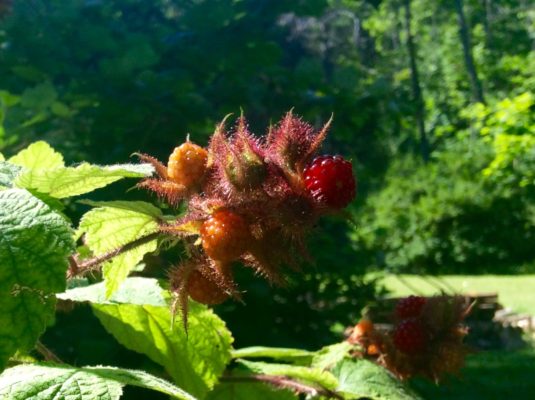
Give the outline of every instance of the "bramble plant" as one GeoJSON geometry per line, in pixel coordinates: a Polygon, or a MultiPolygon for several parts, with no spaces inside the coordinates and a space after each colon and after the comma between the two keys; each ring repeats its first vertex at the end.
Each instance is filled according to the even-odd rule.
{"type": "Polygon", "coordinates": [[[439,371],[433,365],[425,375],[426,362],[441,362],[455,350],[460,362],[464,357],[462,318],[468,310],[456,299],[439,298],[422,301],[407,300],[400,318],[416,321],[427,329],[416,344],[413,331],[398,333],[406,321],[399,321],[394,334],[377,333],[372,322],[361,323],[349,339],[314,352],[296,349],[255,347],[233,350],[233,339],[224,322],[206,306],[241,297],[233,270],[243,264],[275,284],[284,284],[285,268],[297,269],[307,255],[304,240],[321,216],[338,213],[355,198],[356,186],[350,162],[339,156],[316,156],[331,122],[318,131],[289,112],[262,140],[250,133],[243,116],[228,134],[224,122],[218,125],[206,149],[187,140],[173,151],[166,165],[146,154],[137,154],[143,163],[101,166],[82,163],[74,167],[65,166],[62,155],[43,142],[36,142],[7,160],[0,156],[0,367],[0,399],[119,399],[126,384],[162,392],[176,399],[292,399],[306,394],[307,398],[366,399],[412,399],[418,397],[383,367],[390,369],[401,379],[417,373],[432,377],[457,371],[462,362],[439,371]],[[101,366],[74,367],[63,363],[38,340],[53,321],[56,305],[87,302],[106,330],[126,348],[141,353],[163,368],[158,377],[143,371],[101,366]],[[92,208],[82,216],[76,230],[66,214],[62,200],[92,192],[124,178],[142,179],[137,186],[155,193],[171,207],[160,208],[143,201],[80,201],[92,208]],[[147,254],[168,250],[180,242],[185,254],[169,272],[169,282],[145,277],[129,277],[147,254]],[[176,312],[182,317],[183,325],[173,323],[176,312]],[[102,273],[102,282],[90,284],[95,277],[102,273]]]}

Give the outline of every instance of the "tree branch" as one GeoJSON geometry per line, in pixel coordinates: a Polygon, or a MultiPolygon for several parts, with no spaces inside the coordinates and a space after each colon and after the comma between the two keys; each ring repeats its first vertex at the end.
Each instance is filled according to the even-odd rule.
{"type": "Polygon", "coordinates": [[[305,384],[284,376],[276,376],[260,374],[253,374],[255,375],[239,376],[233,376],[227,375],[222,377],[220,381],[227,382],[256,382],[267,383],[282,389],[289,389],[298,393],[316,396],[319,395],[329,398],[342,400],[343,398],[341,395],[320,385],[315,385],[305,384]]]}
{"type": "Polygon", "coordinates": [[[149,242],[157,238],[160,234],[160,232],[153,232],[153,233],[146,235],[104,254],[79,262],[76,256],[71,257],[69,261],[70,266],[68,272],[68,276],[69,278],[86,273],[98,268],[101,264],[121,254],[131,250],[149,242]]]}
{"type": "Polygon", "coordinates": [[[60,358],[44,345],[41,341],[37,341],[35,349],[38,353],[42,355],[46,362],[47,361],[54,362],[59,364],[63,364],[63,362],[60,358]]]}

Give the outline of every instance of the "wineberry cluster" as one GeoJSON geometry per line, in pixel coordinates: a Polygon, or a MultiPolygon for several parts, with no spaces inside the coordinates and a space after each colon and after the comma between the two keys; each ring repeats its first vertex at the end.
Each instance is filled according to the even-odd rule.
{"type": "Polygon", "coordinates": [[[458,373],[463,366],[468,349],[463,343],[463,339],[467,332],[466,327],[462,325],[462,321],[470,311],[470,307],[466,302],[465,298],[458,296],[437,296],[428,298],[417,296],[411,296],[398,301],[393,314],[393,329],[379,329],[368,319],[361,320],[352,330],[348,341],[359,346],[359,350],[354,355],[370,358],[387,368],[402,379],[420,376],[438,381],[445,375],[458,373]]]}
{"type": "Polygon", "coordinates": [[[276,126],[271,127],[266,138],[256,137],[250,132],[245,118],[240,116],[230,133],[225,130],[225,120],[218,125],[206,149],[187,141],[174,150],[166,166],[149,155],[139,155],[142,161],[149,162],[154,166],[158,176],[142,181],[139,186],[153,191],[170,204],[176,205],[183,200],[187,206],[187,212],[176,221],[161,225],[161,232],[184,238],[190,257],[170,272],[171,285],[181,308],[186,309],[188,296],[204,304],[218,304],[231,297],[240,297],[233,277],[232,268],[235,261],[252,268],[271,282],[284,283],[283,266],[297,268],[301,259],[306,258],[305,237],[320,216],[341,210],[352,201],[356,193],[356,185],[351,163],[340,156],[326,155],[314,158],[327,133],[330,121],[319,131],[289,112],[276,126]]]}

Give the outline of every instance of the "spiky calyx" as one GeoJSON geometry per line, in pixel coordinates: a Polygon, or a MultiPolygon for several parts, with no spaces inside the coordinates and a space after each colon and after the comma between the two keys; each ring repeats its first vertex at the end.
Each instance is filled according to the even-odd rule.
{"type": "Polygon", "coordinates": [[[157,194],[158,197],[174,207],[187,195],[188,191],[186,187],[180,184],[171,181],[158,179],[145,179],[138,184],[137,187],[147,189],[157,194]]]}
{"type": "Polygon", "coordinates": [[[170,155],[167,167],[167,173],[169,180],[189,188],[200,184],[206,172],[208,157],[208,152],[203,148],[189,141],[187,141],[174,149],[173,153],[170,155]]]}
{"type": "Polygon", "coordinates": [[[329,208],[338,209],[346,207],[354,198],[356,194],[356,182],[353,174],[351,162],[345,160],[340,156],[323,155],[316,158],[303,170],[303,176],[306,188],[308,192],[318,204],[323,205],[329,208]]]}
{"type": "Polygon", "coordinates": [[[251,239],[249,228],[244,218],[238,214],[228,210],[222,209],[214,212],[202,225],[201,230],[202,247],[207,255],[214,260],[225,262],[233,261],[240,257],[247,249],[248,244],[251,239]]]}
{"type": "Polygon", "coordinates": [[[320,147],[326,136],[331,120],[318,132],[309,124],[294,116],[292,112],[288,112],[278,125],[271,129],[267,139],[267,151],[270,159],[282,169],[290,179],[295,175],[298,175],[320,147]]]}
{"type": "Polygon", "coordinates": [[[214,178],[207,188],[209,192],[216,192],[234,200],[242,201],[258,195],[264,182],[268,175],[267,166],[264,159],[265,155],[262,143],[249,132],[245,119],[240,117],[234,131],[229,136],[225,130],[224,121],[216,129],[209,146],[210,156],[213,161],[214,178]]]}
{"type": "Polygon", "coordinates": [[[434,296],[427,299],[426,303],[422,308],[420,318],[425,325],[428,326],[430,334],[436,338],[443,338],[444,341],[448,338],[454,338],[460,334],[462,338],[466,333],[462,334],[463,330],[458,328],[462,326],[462,322],[471,310],[471,305],[467,304],[467,300],[460,296],[449,296],[444,295],[440,296],[434,296]]]}
{"type": "Polygon", "coordinates": [[[400,320],[417,317],[421,314],[423,308],[427,301],[425,297],[419,296],[412,296],[412,295],[398,301],[395,308],[395,316],[400,320]]]}
{"type": "Polygon", "coordinates": [[[446,375],[444,374],[454,375],[458,374],[465,364],[465,361],[468,351],[466,347],[454,342],[446,342],[439,346],[431,362],[431,370],[435,376],[435,380],[439,380],[441,376],[446,375]]]}

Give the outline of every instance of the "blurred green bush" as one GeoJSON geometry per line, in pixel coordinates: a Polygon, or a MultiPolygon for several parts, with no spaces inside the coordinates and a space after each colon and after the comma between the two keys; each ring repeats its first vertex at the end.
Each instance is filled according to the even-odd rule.
{"type": "Polygon", "coordinates": [[[359,215],[360,223],[353,236],[354,244],[374,255],[376,265],[393,271],[438,273],[459,272],[471,273],[484,272],[511,272],[512,267],[531,260],[535,257],[535,118],[535,98],[528,92],[515,97],[503,100],[489,106],[478,104],[466,108],[461,114],[471,122],[469,128],[459,131],[454,138],[448,138],[434,154],[430,163],[424,163],[413,156],[407,156],[393,162],[386,174],[384,188],[368,197],[359,215]]]}

